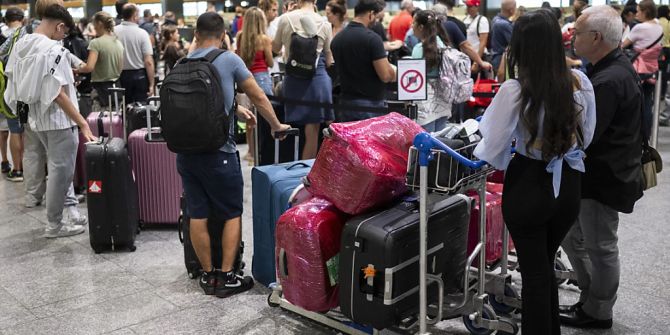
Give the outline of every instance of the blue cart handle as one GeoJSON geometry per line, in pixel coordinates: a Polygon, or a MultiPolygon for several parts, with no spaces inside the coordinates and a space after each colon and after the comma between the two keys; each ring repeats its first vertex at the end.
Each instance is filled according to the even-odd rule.
{"type": "Polygon", "coordinates": [[[488,163],[481,160],[476,161],[470,160],[446,145],[426,132],[423,132],[416,135],[413,143],[415,148],[419,151],[419,166],[428,166],[430,160],[433,158],[431,150],[435,149],[443,151],[458,160],[461,164],[473,169],[479,169],[488,163]]]}

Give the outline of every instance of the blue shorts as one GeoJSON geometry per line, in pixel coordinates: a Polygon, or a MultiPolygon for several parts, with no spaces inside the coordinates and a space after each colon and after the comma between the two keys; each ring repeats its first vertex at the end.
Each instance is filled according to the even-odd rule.
{"type": "Polygon", "coordinates": [[[24,132],[24,128],[22,124],[20,122],[18,117],[14,117],[16,118],[7,118],[7,122],[10,134],[21,134],[24,132]]]}
{"type": "Polygon", "coordinates": [[[239,159],[239,153],[228,153],[220,151],[215,153],[205,154],[177,154],[177,169],[182,178],[188,214],[193,219],[206,219],[210,217],[210,210],[214,212],[215,216],[223,221],[241,217],[243,209],[243,179],[239,159]]]}

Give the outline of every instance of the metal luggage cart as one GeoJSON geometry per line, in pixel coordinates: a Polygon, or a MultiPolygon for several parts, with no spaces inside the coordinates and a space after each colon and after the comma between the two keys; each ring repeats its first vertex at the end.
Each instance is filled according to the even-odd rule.
{"type": "MultiPolygon", "coordinates": [[[[476,142],[457,150],[452,149],[426,132],[416,135],[413,146],[410,150],[410,158],[408,166],[409,175],[416,175],[416,170],[410,170],[419,168],[419,186],[412,182],[408,186],[419,189],[420,197],[420,291],[419,334],[427,334],[427,286],[429,279],[427,275],[427,212],[428,190],[450,194],[460,193],[470,190],[476,190],[480,200],[480,208],[486,208],[486,176],[494,171],[486,162],[477,160],[472,154],[476,142]],[[437,165],[435,180],[429,188],[428,177],[428,166],[431,160],[435,160],[437,165]],[[445,186],[439,184],[439,173],[448,173],[448,182],[445,186]],[[448,167],[440,169],[441,165],[446,163],[448,167]],[[417,159],[417,164],[412,164],[412,159],[417,159]]],[[[479,242],[467,259],[464,280],[464,291],[460,302],[450,302],[437,306],[437,315],[447,318],[462,316],[464,324],[472,334],[490,334],[494,331],[501,333],[516,334],[519,329],[517,324],[512,320],[497,314],[487,293],[487,283],[493,279],[494,284],[492,288],[496,289],[498,277],[504,279],[501,292],[497,292],[502,304],[518,302],[520,308],[520,300],[511,286],[511,277],[507,272],[507,250],[508,238],[505,230],[502,271],[503,275],[487,276],[485,255],[486,247],[486,210],[480,210],[479,225],[479,242]],[[475,269],[469,267],[479,255],[479,266],[475,269]],[[476,282],[472,286],[469,278],[471,273],[476,273],[476,282]],[[514,292],[507,292],[513,296],[507,302],[506,287],[514,292]]]]}

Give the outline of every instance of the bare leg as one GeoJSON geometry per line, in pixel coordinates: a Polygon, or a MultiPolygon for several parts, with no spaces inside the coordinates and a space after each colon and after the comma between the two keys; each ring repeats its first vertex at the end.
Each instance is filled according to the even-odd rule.
{"type": "Polygon", "coordinates": [[[312,159],[316,157],[318,148],[318,137],[320,128],[320,124],[306,124],[305,127],[305,145],[303,151],[302,159],[304,160],[308,159],[312,159]]]}
{"type": "Polygon", "coordinates": [[[24,148],[24,143],[23,134],[11,134],[9,141],[11,154],[13,162],[13,166],[14,170],[19,171],[23,171],[23,164],[22,164],[24,148]]]}
{"type": "Polygon", "coordinates": [[[207,226],[207,219],[192,219],[190,221],[190,236],[192,244],[203,270],[207,272],[213,271],[214,269],[211,263],[211,257],[210,238],[207,226]]]}
{"type": "Polygon", "coordinates": [[[3,163],[8,161],[7,152],[7,147],[9,135],[9,131],[0,131],[0,155],[3,163]]]}
{"type": "Polygon", "coordinates": [[[241,218],[237,217],[226,221],[222,236],[222,248],[223,254],[221,268],[221,272],[228,272],[233,270],[233,266],[236,259],[241,238],[241,218]]]}

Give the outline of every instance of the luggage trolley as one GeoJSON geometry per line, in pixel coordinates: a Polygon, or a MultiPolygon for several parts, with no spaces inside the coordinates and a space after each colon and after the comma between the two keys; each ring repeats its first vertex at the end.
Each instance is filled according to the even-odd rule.
{"type": "MultiPolygon", "coordinates": [[[[438,185],[436,177],[435,187],[430,187],[432,191],[447,193],[461,193],[467,190],[476,190],[480,200],[479,237],[479,242],[472,253],[467,258],[463,284],[464,291],[460,303],[441,304],[437,306],[437,316],[449,318],[462,315],[464,325],[473,334],[490,334],[494,331],[501,333],[516,334],[519,329],[517,324],[509,318],[498,316],[492,307],[486,288],[487,279],[485,254],[486,244],[486,176],[493,172],[493,168],[489,166],[484,161],[474,160],[473,152],[476,142],[456,150],[450,148],[439,140],[434,138],[429,133],[422,133],[417,135],[414,141],[414,145],[410,150],[410,156],[415,155],[418,159],[419,173],[420,215],[420,291],[419,334],[427,334],[427,312],[429,307],[427,303],[427,282],[433,280],[427,276],[427,207],[429,186],[428,181],[428,166],[431,160],[435,160],[437,165],[436,174],[447,172],[449,176],[447,185],[438,185]],[[479,255],[479,265],[476,270],[477,276],[476,285],[470,286],[470,266],[479,255]],[[447,164],[448,168],[440,169],[441,164],[447,164]]],[[[506,249],[503,249],[503,273],[507,265],[506,249]]],[[[509,240],[504,238],[504,248],[509,240]]],[[[418,185],[408,185],[414,188],[418,185]]],[[[409,172],[416,175],[416,171],[409,172]]]]}

